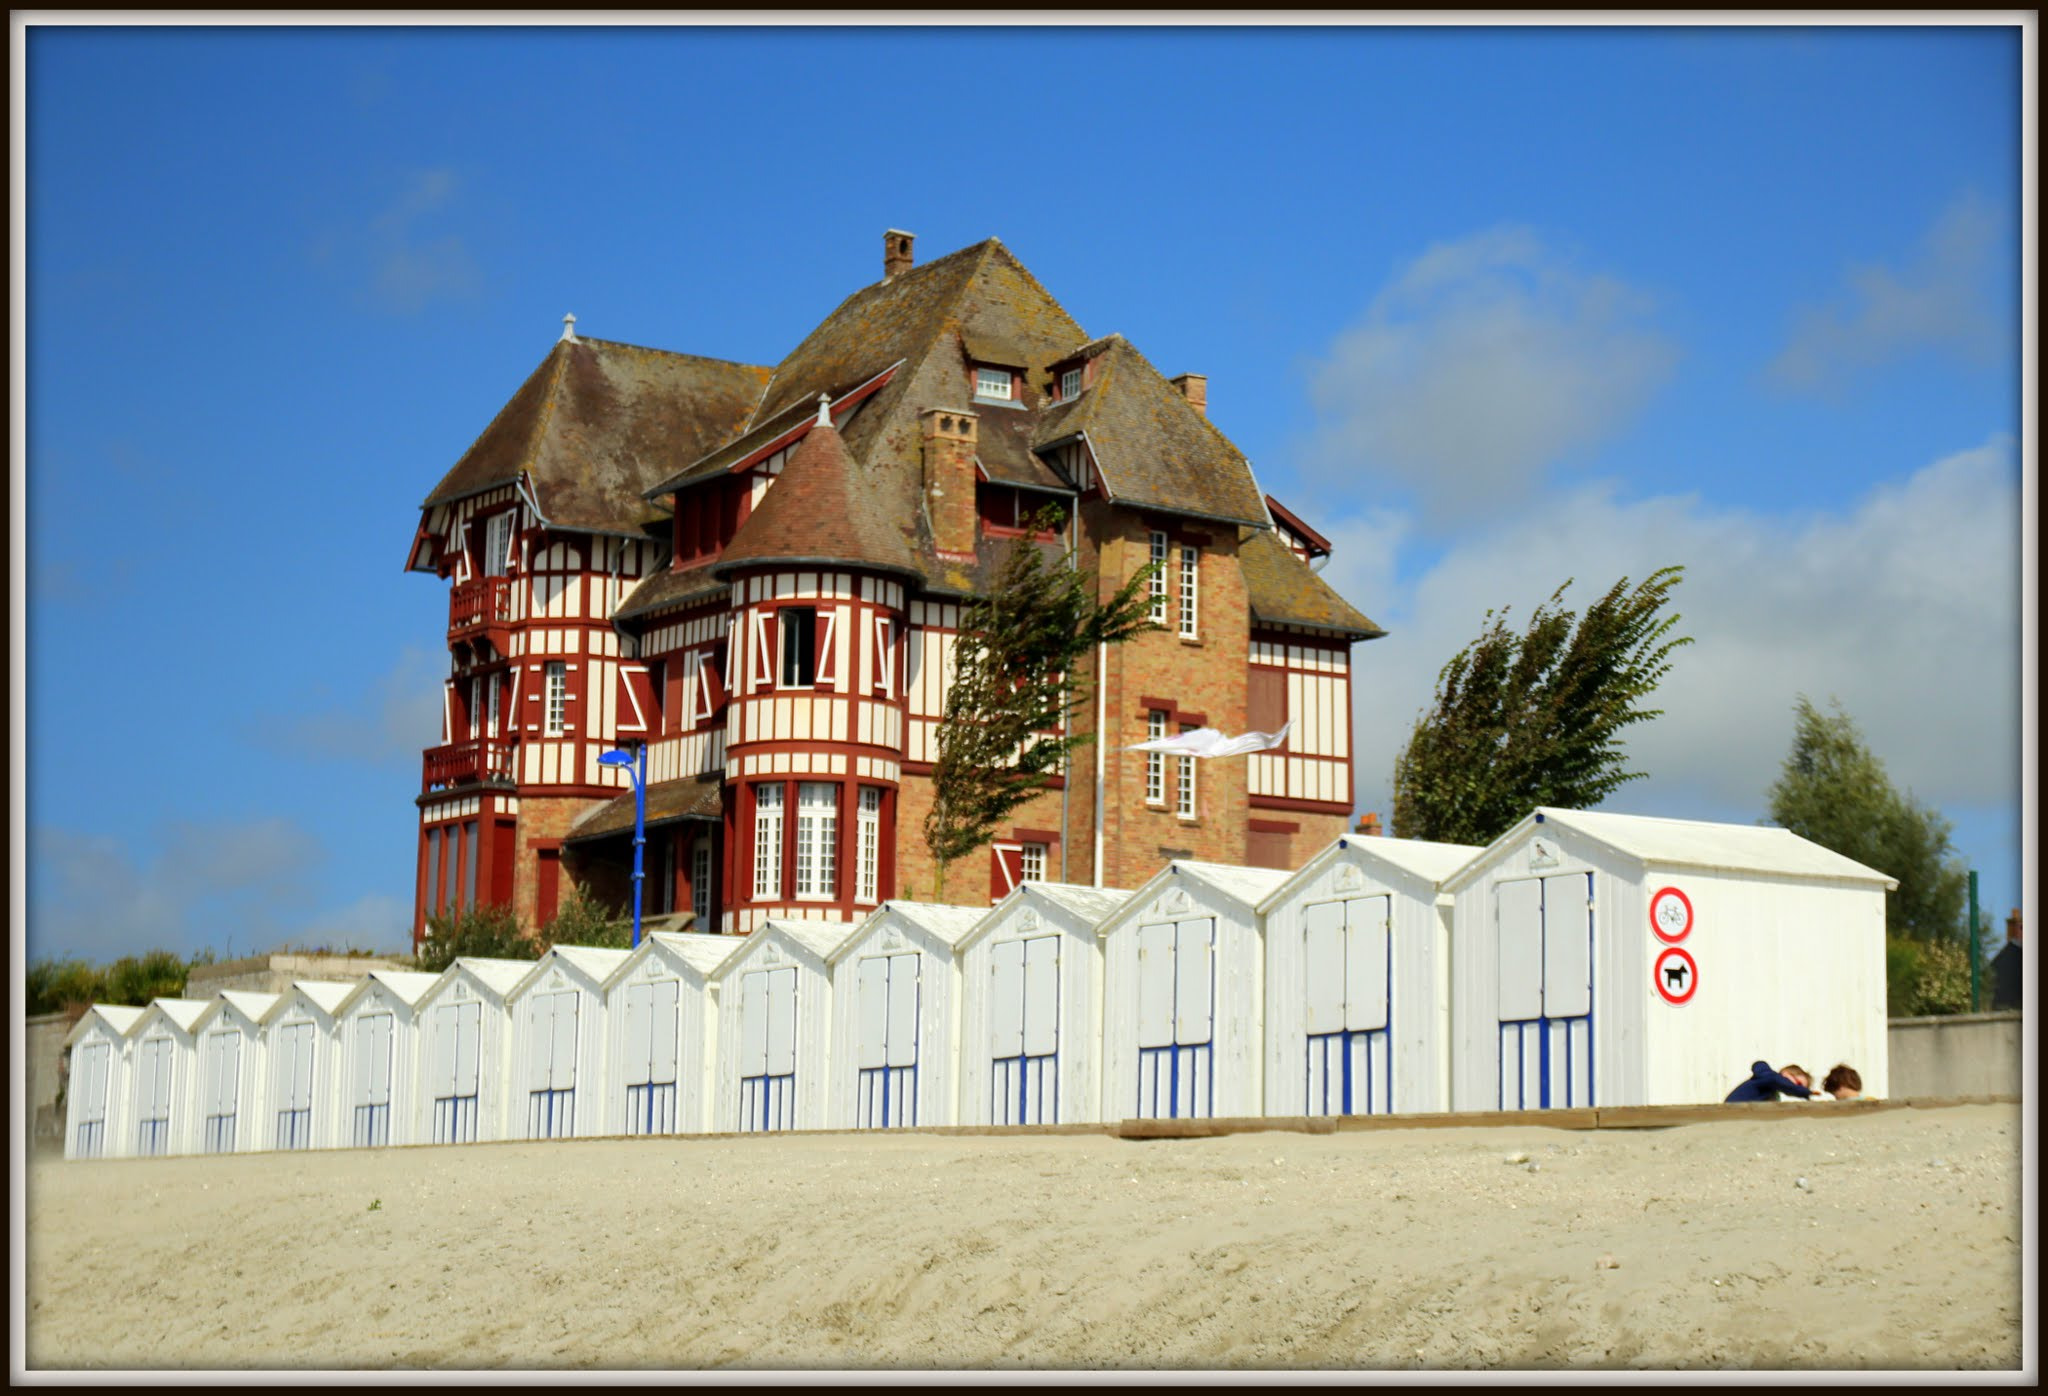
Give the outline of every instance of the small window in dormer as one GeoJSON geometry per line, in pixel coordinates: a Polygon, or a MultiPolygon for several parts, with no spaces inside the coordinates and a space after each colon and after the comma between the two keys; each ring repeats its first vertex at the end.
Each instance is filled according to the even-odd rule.
{"type": "Polygon", "coordinates": [[[1070,401],[1081,394],[1083,383],[1083,371],[1077,367],[1064,370],[1060,376],[1059,396],[1062,401],[1070,401]]]}
{"type": "Polygon", "coordinates": [[[978,399],[1010,402],[1013,398],[1013,375],[1009,369],[980,367],[975,370],[975,395],[978,399]]]}

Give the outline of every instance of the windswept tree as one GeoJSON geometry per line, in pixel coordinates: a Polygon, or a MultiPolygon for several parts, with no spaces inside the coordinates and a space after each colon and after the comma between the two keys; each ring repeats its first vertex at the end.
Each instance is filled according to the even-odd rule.
{"type": "Polygon", "coordinates": [[[1887,931],[1892,936],[1918,942],[1959,942],[1967,937],[1966,895],[1967,871],[1950,844],[1952,825],[1942,814],[1895,788],[1881,760],[1870,752],[1853,720],[1834,702],[1832,714],[1821,713],[1803,693],[1796,698],[1793,743],[1778,777],[1769,790],[1769,817],[1774,823],[1898,880],[1898,888],[1886,894],[1887,931]]]}
{"type": "Polygon", "coordinates": [[[935,896],[943,900],[948,866],[987,843],[1012,812],[1048,786],[1073,751],[1094,737],[1074,730],[1073,718],[1086,705],[1087,693],[1073,677],[1092,650],[1159,627],[1150,620],[1145,590],[1157,566],[1148,562],[1108,602],[1098,602],[1094,577],[1076,567],[1072,545],[1053,561],[1031,535],[1060,528],[1058,511],[1044,511],[1033,522],[1031,531],[1011,544],[988,594],[964,603],[932,773],[934,800],[923,829],[936,865],[935,896]]]}
{"type": "Polygon", "coordinates": [[[1644,772],[1629,770],[1622,732],[1662,713],[1643,704],[1672,666],[1668,656],[1691,638],[1669,636],[1681,617],[1663,612],[1684,568],[1661,568],[1632,589],[1624,577],[1580,617],[1561,604],[1570,579],[1536,610],[1522,634],[1509,631],[1504,613],[1487,612],[1483,633],[1442,667],[1431,710],[1420,716],[1395,765],[1394,826],[1401,837],[1476,844],[1489,843],[1538,806],[1587,809],[1644,772]]]}

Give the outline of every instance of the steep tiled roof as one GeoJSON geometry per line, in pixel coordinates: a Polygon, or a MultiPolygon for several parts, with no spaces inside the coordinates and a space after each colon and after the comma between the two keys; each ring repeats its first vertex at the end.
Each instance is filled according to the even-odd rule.
{"type": "MultiPolygon", "coordinates": [[[[647,788],[646,827],[692,818],[716,820],[720,817],[721,774],[714,773],[649,783],[647,788]]],[[[576,818],[564,840],[577,842],[631,833],[636,821],[635,796],[629,792],[597,806],[576,818]]]]}
{"type": "Polygon", "coordinates": [[[746,424],[770,375],[770,369],[592,339],[559,342],[425,501],[429,507],[530,475],[538,507],[550,524],[571,529],[632,534],[663,512],[643,499],[643,491],[728,440],[746,424]]]}
{"type": "Polygon", "coordinates": [[[629,593],[613,615],[613,619],[622,621],[668,607],[723,594],[727,589],[726,584],[710,574],[708,563],[701,562],[684,569],[658,572],[645,579],[629,593]]]}
{"type": "Polygon", "coordinates": [[[977,461],[991,482],[1073,494],[1072,486],[1031,449],[1031,444],[1036,428],[1033,416],[1024,412],[994,409],[978,412],[977,461]]]}
{"type": "Polygon", "coordinates": [[[1266,528],[1269,522],[1261,493],[1241,452],[1127,341],[1111,335],[1087,389],[1075,399],[1043,413],[1033,441],[1040,448],[1085,431],[1109,498],[1115,503],[1266,528]]]}
{"type": "Polygon", "coordinates": [[[744,564],[769,562],[846,563],[916,575],[920,571],[904,535],[904,520],[880,507],[881,497],[869,472],[854,464],[838,431],[828,423],[813,426],[710,570],[722,574],[744,564]]]}
{"type": "Polygon", "coordinates": [[[1377,638],[1386,632],[1350,605],[1269,530],[1250,534],[1239,545],[1239,560],[1253,617],[1256,621],[1297,625],[1340,632],[1361,639],[1377,638]]]}

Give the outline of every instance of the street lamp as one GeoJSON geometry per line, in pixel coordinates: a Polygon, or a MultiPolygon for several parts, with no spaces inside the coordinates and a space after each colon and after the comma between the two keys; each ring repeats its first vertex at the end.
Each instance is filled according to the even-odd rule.
{"type": "Polygon", "coordinates": [[[603,753],[598,759],[600,765],[623,768],[632,781],[635,794],[635,827],[633,869],[633,926],[632,947],[637,950],[641,942],[644,835],[646,807],[646,745],[638,742],[632,750],[619,749],[603,753]]]}

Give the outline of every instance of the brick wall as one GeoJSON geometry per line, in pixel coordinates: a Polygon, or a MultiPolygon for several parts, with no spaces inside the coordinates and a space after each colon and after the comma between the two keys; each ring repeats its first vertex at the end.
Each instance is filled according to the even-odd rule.
{"type": "MultiPolygon", "coordinates": [[[[538,845],[559,843],[580,814],[605,801],[586,797],[521,797],[519,802],[513,901],[514,912],[521,926],[531,928],[538,926],[537,907],[539,872],[538,845]]],[[[565,853],[557,905],[569,896],[575,862],[574,853],[565,853]]]]}

